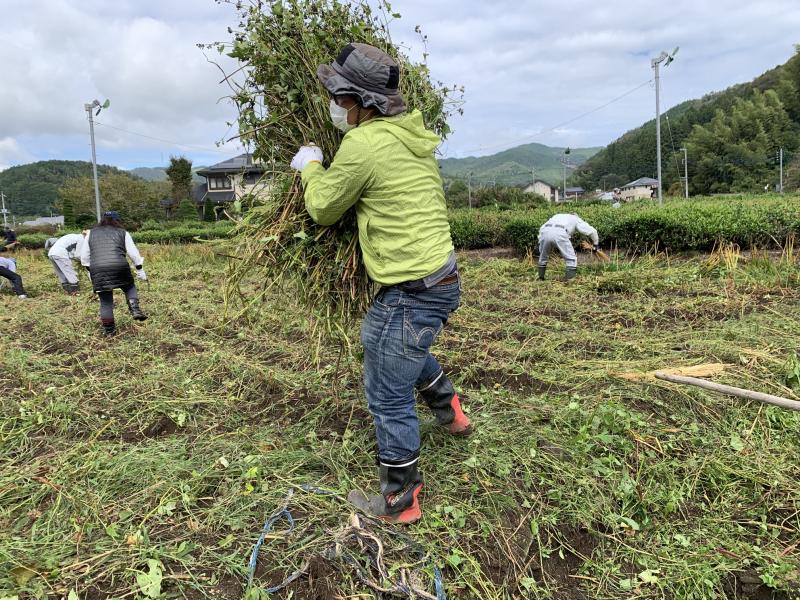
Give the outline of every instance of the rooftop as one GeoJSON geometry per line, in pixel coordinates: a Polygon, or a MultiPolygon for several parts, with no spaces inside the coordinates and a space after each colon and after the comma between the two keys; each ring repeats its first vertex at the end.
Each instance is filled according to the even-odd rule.
{"type": "Polygon", "coordinates": [[[627,188],[640,187],[649,187],[658,185],[658,180],[651,178],[647,177],[643,177],[638,179],[623,186],[623,189],[627,188]]]}
{"type": "Polygon", "coordinates": [[[199,175],[204,176],[216,174],[248,172],[253,171],[263,172],[263,168],[259,163],[255,163],[251,154],[245,153],[197,171],[199,175]]]}

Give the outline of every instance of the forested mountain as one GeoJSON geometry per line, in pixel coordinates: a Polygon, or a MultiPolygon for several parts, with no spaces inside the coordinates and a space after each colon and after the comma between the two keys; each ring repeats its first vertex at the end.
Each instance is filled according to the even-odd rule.
{"type": "MultiPolygon", "coordinates": [[[[530,183],[535,168],[535,178],[544,180],[556,186],[562,181],[562,165],[560,161],[564,156],[565,148],[556,148],[536,143],[531,143],[506,150],[491,156],[444,159],[440,161],[441,171],[443,178],[459,179],[466,180],[471,171],[473,184],[478,185],[492,184],[518,186],[530,183]]],[[[570,165],[581,165],[601,148],[578,148],[570,150],[568,156],[570,165]]]]}
{"type": "MultiPolygon", "coordinates": [[[[139,177],[147,181],[156,182],[164,182],[169,181],[166,172],[166,167],[138,167],[128,171],[128,173],[139,177]]],[[[197,166],[192,168],[192,179],[194,183],[204,183],[206,179],[196,174],[197,170],[207,168],[203,166],[197,166]]]]}
{"type": "MultiPolygon", "coordinates": [[[[800,188],[800,46],[794,56],[786,63],[768,71],[750,82],[736,85],[724,91],[710,94],[700,99],[685,102],[667,111],[662,117],[662,166],[664,190],[679,191],[683,168],[681,147],[687,147],[690,193],[695,194],[746,191],[763,191],[766,185],[774,189],[779,180],[778,151],[784,149],[784,189],[800,188]]],[[[572,182],[587,189],[622,185],[643,176],[656,177],[656,128],[654,119],[628,132],[587,161],[573,176],[572,182]]]]}
{"type": "MultiPolygon", "coordinates": [[[[0,173],[0,190],[6,195],[6,206],[15,217],[48,216],[58,199],[58,191],[67,180],[72,178],[92,176],[92,163],[85,161],[48,160],[8,168],[0,173]]],[[[98,175],[123,172],[115,167],[104,165],[98,165],[98,175]]]]}

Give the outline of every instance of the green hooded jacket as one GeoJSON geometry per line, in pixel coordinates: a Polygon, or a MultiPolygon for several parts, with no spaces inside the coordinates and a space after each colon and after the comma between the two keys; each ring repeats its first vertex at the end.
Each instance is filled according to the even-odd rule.
{"type": "Polygon", "coordinates": [[[318,163],[308,164],[301,173],[305,189],[305,203],[309,214],[319,225],[332,225],[351,207],[355,205],[359,234],[359,241],[368,275],[374,281],[382,285],[391,285],[426,277],[445,265],[453,248],[442,184],[434,151],[440,142],[440,137],[425,129],[421,113],[417,110],[392,117],[374,118],[347,132],[328,170],[318,163]]]}

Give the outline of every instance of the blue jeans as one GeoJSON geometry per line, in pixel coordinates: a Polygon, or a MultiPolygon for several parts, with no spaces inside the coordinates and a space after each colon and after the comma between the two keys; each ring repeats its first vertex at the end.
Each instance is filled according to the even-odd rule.
{"type": "Polygon", "coordinates": [[[361,340],[364,347],[364,383],[369,409],[374,419],[380,461],[395,465],[412,459],[419,455],[420,438],[414,391],[415,386],[435,376],[442,369],[430,352],[431,345],[446,323],[450,314],[460,305],[460,277],[458,281],[414,292],[403,291],[397,286],[382,288],[367,312],[361,328],[361,340]]]}

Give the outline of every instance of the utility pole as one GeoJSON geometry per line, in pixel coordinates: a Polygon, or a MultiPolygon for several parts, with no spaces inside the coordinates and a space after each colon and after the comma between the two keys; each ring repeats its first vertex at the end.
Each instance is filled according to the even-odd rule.
{"type": "Polygon", "coordinates": [[[684,156],[684,184],[685,198],[687,199],[689,198],[688,183],[688,160],[687,147],[680,148],[682,149],[684,156]]]}
{"type": "Polygon", "coordinates": [[[110,105],[109,100],[106,100],[102,105],[96,98],[93,102],[84,104],[84,107],[87,113],[89,122],[92,154],[93,175],[95,192],[96,208],[96,213],[98,224],[101,219],[101,210],[97,171],[95,143],[93,116],[94,108],[98,109],[95,115],[99,115],[100,111],[110,105]]]}
{"type": "Polygon", "coordinates": [[[3,192],[0,192],[0,199],[2,202],[2,207],[1,211],[3,216],[3,221],[4,227],[7,227],[7,217],[8,211],[5,206],[5,197],[3,192]]]}
{"type": "Polygon", "coordinates": [[[567,198],[566,187],[566,176],[567,164],[567,160],[565,157],[562,162],[563,166],[563,185],[564,201],[566,202],[567,198]]]}
{"type": "Polygon", "coordinates": [[[471,210],[472,207],[471,188],[471,182],[472,172],[471,170],[468,174],[468,206],[471,210]]]}
{"type": "Polygon", "coordinates": [[[651,66],[654,70],[656,107],[656,143],[657,165],[658,195],[658,200],[659,206],[663,206],[662,180],[661,157],[661,138],[660,115],[660,65],[663,61],[666,67],[673,61],[678,49],[677,46],[671,55],[663,51],[656,57],[651,60],[651,66]]]}
{"type": "Polygon", "coordinates": [[[660,86],[659,67],[660,61],[654,59],[653,66],[655,73],[656,116],[656,133],[657,167],[658,193],[658,200],[659,206],[663,206],[662,185],[661,154],[661,138],[660,115],[660,86]]]}
{"type": "Polygon", "coordinates": [[[780,161],[780,170],[779,189],[779,193],[783,194],[783,148],[781,147],[779,151],[780,161]]]}

